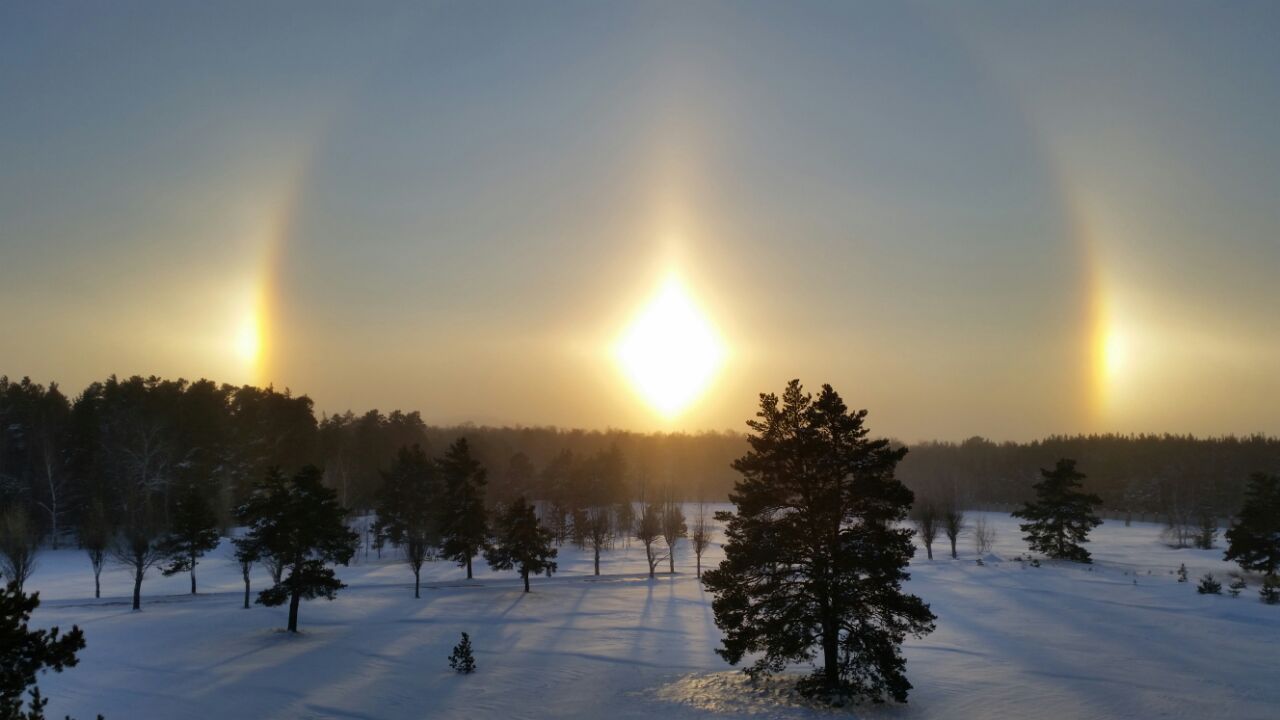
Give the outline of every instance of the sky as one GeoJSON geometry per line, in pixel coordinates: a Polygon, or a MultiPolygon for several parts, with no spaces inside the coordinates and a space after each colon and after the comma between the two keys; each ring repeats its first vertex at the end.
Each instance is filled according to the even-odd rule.
{"type": "Polygon", "coordinates": [[[1012,441],[1073,432],[1280,433],[1280,5],[1268,2],[1082,2],[948,3],[601,2],[497,3],[3,3],[0,17],[0,373],[78,388],[109,375],[159,375],[286,387],[314,398],[318,411],[419,409],[428,422],[670,430],[743,430],[761,392],[780,392],[788,379],[832,384],[852,407],[868,408],[872,432],[909,441],[981,436],[1012,441]],[[716,357],[696,357],[693,395],[677,411],[654,402],[618,355],[631,323],[673,286],[716,357]]]}

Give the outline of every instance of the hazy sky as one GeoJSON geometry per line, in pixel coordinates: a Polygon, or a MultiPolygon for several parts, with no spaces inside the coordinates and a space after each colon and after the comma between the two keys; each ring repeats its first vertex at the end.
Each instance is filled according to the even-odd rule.
{"type": "Polygon", "coordinates": [[[312,395],[321,410],[419,408],[427,420],[665,429],[742,429],[761,391],[780,389],[788,378],[833,383],[851,405],[870,409],[872,430],[904,439],[1027,438],[1070,431],[1280,432],[1280,4],[1276,3],[1012,3],[283,3],[3,3],[0,15],[0,372],[78,388],[112,372],[275,384],[312,395]],[[724,342],[723,370],[687,412],[666,421],[640,400],[619,369],[612,349],[630,318],[674,274],[724,342]]]}

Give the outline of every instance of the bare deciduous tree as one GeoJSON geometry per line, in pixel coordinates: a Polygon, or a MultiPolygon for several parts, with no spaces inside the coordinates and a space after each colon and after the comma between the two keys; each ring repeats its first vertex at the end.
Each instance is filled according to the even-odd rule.
{"type": "Polygon", "coordinates": [[[662,508],[656,504],[648,503],[644,507],[636,523],[635,535],[637,540],[644,546],[649,569],[649,577],[654,578],[657,566],[665,556],[659,555],[657,544],[662,535],[662,508]]]}
{"type": "Polygon", "coordinates": [[[114,560],[132,570],[134,582],[132,610],[140,610],[140,593],[143,580],[147,571],[164,560],[165,556],[160,544],[161,534],[153,523],[138,517],[132,517],[127,520],[116,537],[111,549],[111,554],[114,560]]]}
{"type": "Polygon", "coordinates": [[[112,531],[106,511],[101,501],[95,501],[88,510],[79,530],[80,542],[90,560],[94,575],[95,591],[95,598],[100,598],[100,576],[107,558],[107,552],[112,542],[112,531]]]}
{"type": "Polygon", "coordinates": [[[710,518],[707,513],[705,502],[700,501],[697,510],[690,532],[690,539],[696,558],[696,577],[701,578],[701,558],[711,543],[713,528],[710,518]]]}
{"type": "Polygon", "coordinates": [[[984,556],[990,552],[996,539],[997,534],[994,526],[990,524],[984,515],[979,515],[975,522],[973,529],[973,535],[975,544],[975,548],[980,557],[984,556]]]}
{"type": "Polygon", "coordinates": [[[35,569],[39,543],[39,538],[34,526],[25,508],[14,504],[0,515],[0,575],[4,576],[6,582],[15,583],[20,593],[26,581],[35,569]]]}
{"type": "Polygon", "coordinates": [[[925,545],[928,559],[932,561],[932,545],[938,534],[939,528],[939,520],[937,507],[929,500],[918,500],[912,510],[911,519],[921,540],[925,545]]]}
{"type": "Polygon", "coordinates": [[[669,564],[669,573],[674,574],[674,560],[676,553],[676,547],[680,539],[687,537],[687,526],[685,517],[679,503],[669,499],[664,505],[662,512],[662,535],[668,549],[667,556],[669,564]]]}
{"type": "Polygon", "coordinates": [[[951,549],[951,555],[953,559],[957,559],[957,538],[964,528],[965,520],[964,513],[953,500],[947,506],[943,516],[943,528],[945,533],[949,540],[951,549]]]}
{"type": "Polygon", "coordinates": [[[585,524],[585,537],[587,544],[592,548],[594,559],[594,575],[600,575],[600,558],[602,549],[607,548],[613,539],[613,516],[611,508],[605,505],[601,505],[590,508],[586,513],[585,524]]]}

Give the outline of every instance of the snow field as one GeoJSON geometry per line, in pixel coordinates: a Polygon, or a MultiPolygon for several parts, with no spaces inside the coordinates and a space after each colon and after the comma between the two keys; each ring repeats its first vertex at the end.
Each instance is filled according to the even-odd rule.
{"type": "MultiPolygon", "coordinates": [[[[1093,567],[1048,563],[1038,568],[1010,559],[1026,553],[1014,518],[989,512],[999,538],[985,566],[979,566],[968,532],[960,538],[960,560],[952,560],[944,537],[929,562],[920,548],[907,589],[928,601],[938,618],[936,632],[904,646],[913,689],[908,706],[868,705],[842,710],[807,707],[778,683],[753,688],[714,653],[720,637],[686,542],[677,548],[677,574],[649,580],[642,546],[636,543],[604,553],[600,578],[593,578],[591,552],[562,547],[557,576],[533,578],[533,593],[523,594],[516,573],[492,573],[479,562],[475,581],[449,562],[429,563],[423,570],[423,598],[414,600],[410,570],[390,552],[380,560],[363,552],[338,574],[350,585],[335,600],[303,603],[299,635],[284,634],[285,608],[241,608],[243,586],[227,542],[198,565],[200,595],[191,597],[186,574],[166,578],[152,570],[143,586],[143,611],[130,611],[131,578],[119,567],[103,572],[103,599],[94,601],[88,560],[80,550],[45,551],[27,589],[42,593],[34,624],[82,627],[88,644],[77,667],[40,678],[50,717],[165,718],[608,718],[813,717],[928,718],[1192,718],[1274,719],[1280,716],[1280,608],[1258,603],[1256,579],[1240,598],[1197,595],[1194,582],[1207,571],[1223,580],[1234,567],[1221,561],[1221,552],[1165,548],[1156,525],[1109,521],[1092,533],[1093,567]],[[464,677],[449,670],[446,658],[463,630],[471,634],[479,671],[464,677]],[[1172,571],[1185,562],[1191,581],[1178,584],[1172,571]]],[[[716,544],[704,558],[704,568],[719,562],[716,544]]],[[[267,580],[260,567],[254,573],[255,593],[267,580]]]]}

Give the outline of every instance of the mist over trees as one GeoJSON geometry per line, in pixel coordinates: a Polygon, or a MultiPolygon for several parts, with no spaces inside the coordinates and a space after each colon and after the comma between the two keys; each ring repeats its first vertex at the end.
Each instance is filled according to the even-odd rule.
{"type": "MultiPolygon", "coordinates": [[[[553,534],[555,542],[605,548],[615,541],[628,542],[637,517],[652,499],[724,502],[736,478],[730,464],[747,450],[746,435],[733,431],[688,434],[569,430],[552,427],[429,427],[417,412],[318,413],[309,397],[275,389],[148,377],[112,377],[70,395],[57,385],[0,377],[0,510],[20,506],[33,532],[51,547],[77,537],[97,569],[123,531],[168,533],[179,520],[181,502],[199,496],[224,532],[233,521],[232,510],[246,500],[254,484],[276,466],[287,476],[310,464],[323,469],[322,483],[333,490],[340,505],[358,515],[376,511],[400,449],[417,445],[430,456],[442,455],[459,437],[467,437],[469,457],[488,470],[483,502],[491,510],[524,495],[553,534]]],[[[1198,439],[1173,435],[1053,437],[1029,443],[996,443],[977,437],[958,443],[928,442],[911,445],[896,474],[923,501],[965,509],[996,505],[1011,509],[1033,498],[1039,471],[1061,457],[1071,457],[1090,470],[1083,489],[1103,498],[1105,511],[1167,522],[1192,540],[1211,519],[1231,517],[1242,507],[1247,479],[1255,472],[1280,473],[1280,439],[1261,436],[1198,439]]]]}

